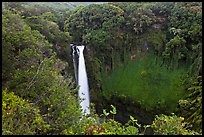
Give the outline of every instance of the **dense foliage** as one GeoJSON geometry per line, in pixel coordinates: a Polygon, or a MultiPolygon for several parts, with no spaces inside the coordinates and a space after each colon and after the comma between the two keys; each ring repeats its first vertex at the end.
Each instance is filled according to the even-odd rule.
{"type": "Polygon", "coordinates": [[[70,2],[42,3],[36,2],[2,2],[2,134],[7,135],[18,135],[22,134],[41,135],[119,135],[123,134],[134,135],[152,134],[159,135],[187,135],[202,134],[202,20],[202,3],[198,2],[115,2],[100,4],[87,4],[70,2]],[[91,114],[87,116],[82,115],[80,105],[79,107],[80,100],[77,95],[78,88],[74,79],[74,70],[72,62],[70,43],[82,44],[86,45],[85,56],[90,89],[91,105],[91,114]],[[110,111],[106,111],[110,106],[107,102],[115,103],[113,98],[122,99],[125,105],[124,112],[119,112],[122,106],[115,106],[111,105],[110,111]],[[141,119],[135,119],[139,113],[142,115],[150,114],[155,118],[145,124],[141,119]],[[124,122],[119,122],[117,115],[125,113],[128,120],[124,122]],[[138,108],[142,106],[138,111],[129,110],[138,108]],[[152,129],[152,133],[145,132],[152,129]]]}
{"type": "Polygon", "coordinates": [[[187,79],[183,82],[187,85],[186,88],[186,95],[183,99],[179,100],[179,106],[178,110],[181,115],[181,116],[185,117],[187,122],[191,124],[187,124],[195,130],[199,132],[203,132],[201,131],[202,127],[202,76],[198,76],[196,79],[189,77],[191,78],[185,78],[187,79]]]}
{"type": "Polygon", "coordinates": [[[39,108],[38,108],[34,105],[16,95],[12,92],[11,92],[6,89],[2,91],[2,99],[3,97],[2,106],[2,134],[5,135],[20,135],[25,134],[29,135],[41,133],[46,132],[47,128],[49,128],[49,125],[45,124],[45,122],[39,112],[40,112],[39,108]]]}
{"type": "Polygon", "coordinates": [[[156,115],[156,116],[151,126],[152,127],[154,131],[154,135],[198,135],[198,133],[193,131],[188,130],[186,126],[186,122],[182,122],[184,121],[184,118],[182,117],[177,117],[173,112],[172,116],[167,116],[162,114],[159,116],[156,115]]]}

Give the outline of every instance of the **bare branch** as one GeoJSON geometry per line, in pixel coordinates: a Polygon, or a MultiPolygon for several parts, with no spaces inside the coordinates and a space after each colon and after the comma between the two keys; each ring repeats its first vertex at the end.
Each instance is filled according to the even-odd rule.
{"type": "Polygon", "coordinates": [[[38,75],[41,65],[42,64],[44,60],[42,60],[39,66],[35,75],[31,81],[28,85],[26,89],[26,90],[30,89],[30,87],[36,82],[33,82],[37,75],[38,75]]]}

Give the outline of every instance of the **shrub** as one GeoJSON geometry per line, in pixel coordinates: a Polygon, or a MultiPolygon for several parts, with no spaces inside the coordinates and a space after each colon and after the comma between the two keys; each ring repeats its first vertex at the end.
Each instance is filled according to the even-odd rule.
{"type": "Polygon", "coordinates": [[[18,96],[17,96],[12,92],[11,92],[6,89],[2,91],[2,100],[3,98],[2,105],[2,135],[28,135],[39,134],[45,132],[49,127],[49,125],[45,123],[40,114],[39,113],[39,109],[31,103],[27,102],[29,101],[24,100],[18,96]]]}
{"type": "MultiPolygon", "coordinates": [[[[112,104],[111,106],[113,109],[108,112],[107,113],[105,109],[104,108],[103,113],[99,119],[99,117],[96,113],[95,115],[95,110],[93,111],[94,108],[93,108],[91,113],[91,117],[87,115],[78,121],[74,123],[74,124],[63,131],[63,134],[68,135],[110,135],[140,135],[138,127],[140,127],[140,124],[137,123],[137,119],[136,121],[131,115],[129,121],[123,125],[123,124],[118,122],[114,120],[114,115],[116,115],[116,109],[112,104]],[[109,114],[113,116],[112,118],[108,118],[109,114]]],[[[142,132],[141,134],[143,134],[142,132]]]]}
{"type": "Polygon", "coordinates": [[[99,127],[102,130],[94,130],[97,131],[93,133],[96,135],[100,134],[107,135],[139,135],[139,131],[138,127],[142,126],[136,122],[138,121],[136,120],[131,116],[130,115],[130,120],[126,123],[124,125],[114,120],[114,115],[116,115],[116,106],[115,108],[112,104],[111,106],[112,108],[113,109],[108,112],[107,113],[105,109],[104,108],[102,116],[106,116],[105,117],[99,127]],[[108,118],[106,117],[110,114],[112,114],[113,118],[106,119],[108,118]],[[98,132],[99,131],[101,132],[98,132]]]}
{"type": "Polygon", "coordinates": [[[153,128],[154,134],[155,135],[197,135],[198,133],[192,130],[193,131],[186,129],[188,128],[184,126],[186,126],[186,122],[182,122],[184,121],[184,118],[182,117],[178,117],[173,113],[172,112],[172,116],[167,116],[163,114],[162,113],[159,117],[157,114],[151,126],[152,130],[153,128]]]}

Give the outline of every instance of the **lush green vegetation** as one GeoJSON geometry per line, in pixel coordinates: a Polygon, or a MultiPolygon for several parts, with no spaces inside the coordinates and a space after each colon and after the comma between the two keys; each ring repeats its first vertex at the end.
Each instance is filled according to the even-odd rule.
{"type": "Polygon", "coordinates": [[[35,134],[38,132],[46,132],[46,128],[47,130],[49,127],[49,125],[45,123],[45,122],[40,114],[40,112],[39,108],[31,103],[17,96],[12,92],[5,89],[4,91],[3,89],[2,96],[3,99],[2,104],[2,134],[5,135],[18,135],[25,134],[30,135],[35,134]]]}
{"type": "Polygon", "coordinates": [[[103,91],[104,97],[109,98],[112,96],[116,96],[127,97],[140,104],[147,110],[152,110],[157,107],[165,110],[171,112],[175,110],[178,100],[182,98],[184,94],[184,88],[181,82],[181,76],[186,73],[186,70],[182,68],[172,71],[161,65],[161,61],[156,60],[156,57],[152,55],[148,55],[141,59],[139,59],[134,62],[129,62],[123,66],[117,69],[111,74],[108,73],[103,75],[103,91]]]}
{"type": "Polygon", "coordinates": [[[54,3],[24,2],[2,2],[2,135],[9,135],[119,135],[123,134],[132,135],[142,135],[146,134],[163,135],[193,135],[202,134],[202,16],[202,2],[113,2],[101,4],[80,3],[68,2],[63,3],[59,2],[54,3]],[[77,95],[78,87],[74,78],[74,70],[72,61],[70,43],[82,44],[86,45],[85,56],[90,90],[91,104],[91,114],[86,116],[81,115],[80,100],[77,95]],[[150,117],[148,122],[136,118],[138,114],[150,117]],[[120,99],[126,107],[121,112],[121,106],[115,106],[115,104],[120,104],[120,99]],[[120,116],[122,112],[127,117],[120,116]]]}
{"type": "Polygon", "coordinates": [[[151,126],[152,127],[154,131],[154,135],[198,135],[198,133],[193,131],[189,131],[186,127],[186,123],[184,121],[183,123],[184,119],[183,117],[177,117],[173,112],[172,115],[168,116],[162,114],[159,116],[156,115],[156,116],[151,126]]]}

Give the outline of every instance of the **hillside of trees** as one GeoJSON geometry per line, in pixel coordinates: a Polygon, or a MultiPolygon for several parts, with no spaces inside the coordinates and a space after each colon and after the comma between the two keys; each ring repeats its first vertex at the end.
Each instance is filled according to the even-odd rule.
{"type": "Polygon", "coordinates": [[[2,135],[202,135],[202,2],[109,2],[103,3],[83,2],[2,2],[2,135]],[[79,87],[76,83],[72,58],[71,43],[86,45],[84,53],[90,91],[91,115],[83,115],[79,104],[82,100],[77,95],[79,87]]]}

